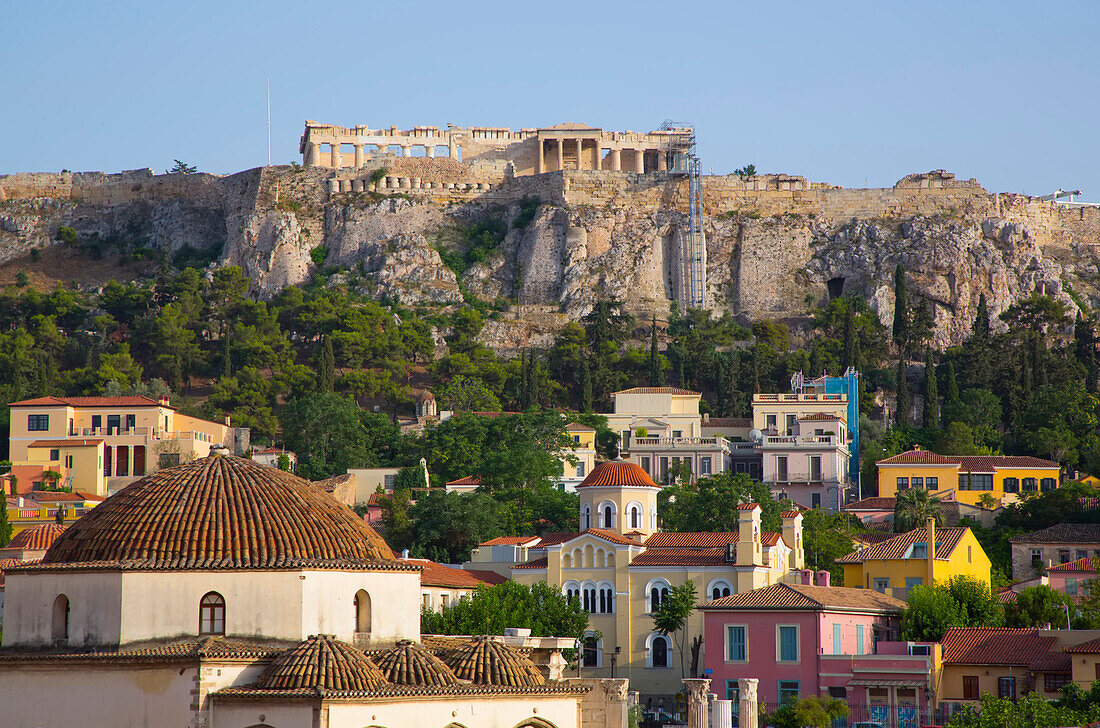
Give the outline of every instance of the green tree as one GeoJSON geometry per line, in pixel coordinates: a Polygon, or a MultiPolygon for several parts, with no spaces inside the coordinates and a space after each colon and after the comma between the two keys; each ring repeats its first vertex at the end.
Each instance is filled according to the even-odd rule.
{"type": "Polygon", "coordinates": [[[185,376],[189,379],[195,363],[201,359],[201,351],[196,339],[195,332],[187,326],[187,320],[178,304],[171,303],[161,307],[154,324],[152,342],[156,355],[157,364],[168,376],[174,390],[182,393],[185,376]]]}
{"type": "Polygon", "coordinates": [[[894,342],[898,349],[900,357],[904,360],[907,356],[910,337],[909,326],[909,308],[905,270],[900,261],[895,268],[894,279],[894,310],[892,331],[894,342]]]}
{"type": "Polygon", "coordinates": [[[350,468],[377,466],[380,461],[379,452],[382,446],[381,440],[396,440],[397,430],[391,425],[386,427],[386,419],[382,415],[363,413],[351,399],[331,392],[319,392],[290,401],[280,414],[280,422],[288,448],[296,452],[299,458],[299,474],[310,479],[320,479],[345,472],[350,468]],[[372,431],[368,432],[363,421],[371,421],[372,431]]]}
{"type": "Polygon", "coordinates": [[[471,596],[464,597],[440,612],[426,609],[421,612],[421,632],[425,634],[452,634],[456,635],[487,634],[502,634],[505,628],[516,627],[531,629],[534,636],[581,638],[588,624],[588,616],[577,598],[568,599],[557,589],[542,583],[526,586],[510,581],[498,585],[477,587],[471,596]]]}
{"type": "Polygon", "coordinates": [[[665,529],[671,531],[694,532],[737,532],[739,528],[737,505],[744,503],[758,503],[762,509],[762,526],[765,530],[778,531],[781,527],[780,514],[789,502],[775,500],[767,485],[753,481],[744,473],[737,474],[726,472],[699,479],[694,483],[684,481],[664,487],[658,495],[659,509],[665,529]]]}
{"type": "Polygon", "coordinates": [[[814,508],[803,513],[803,549],[807,567],[815,570],[826,570],[830,572],[830,583],[839,586],[843,584],[843,566],[835,562],[852,551],[852,534],[862,532],[866,530],[858,518],[844,513],[830,513],[822,509],[814,508]]]}
{"type": "MultiPolygon", "coordinates": [[[[1085,708],[1076,710],[1044,698],[1032,691],[1014,700],[998,698],[988,693],[981,695],[977,709],[960,711],[952,715],[947,724],[947,728],[1003,728],[1007,726],[1014,728],[1054,728],[1058,726],[1081,726],[1089,724],[1100,718],[1100,704],[1091,701],[1085,708]]],[[[1063,693],[1071,693],[1077,686],[1071,682],[1063,693]]]]}
{"type": "Polygon", "coordinates": [[[1017,595],[1016,600],[1007,604],[1005,608],[1005,622],[1008,627],[1029,628],[1049,624],[1057,628],[1065,627],[1078,610],[1072,597],[1057,591],[1046,585],[1023,588],[1017,595]]]}
{"type": "Polygon", "coordinates": [[[658,347],[658,338],[655,314],[651,322],[649,366],[649,385],[655,387],[661,385],[661,357],[658,347]]]}
{"type": "Polygon", "coordinates": [[[0,547],[6,546],[11,539],[13,529],[8,517],[7,506],[7,501],[6,494],[0,493],[0,547]]]}
{"type": "Polygon", "coordinates": [[[773,712],[764,716],[763,724],[775,728],[804,728],[812,726],[816,728],[829,728],[849,714],[849,709],[846,703],[841,699],[819,696],[812,696],[798,699],[793,698],[773,712]]]}
{"type": "Polygon", "coordinates": [[[924,427],[934,429],[939,427],[939,413],[938,386],[935,367],[931,351],[926,354],[924,371],[925,377],[923,421],[924,427]]]}
{"type": "Polygon", "coordinates": [[[180,174],[185,175],[194,174],[197,170],[196,166],[189,165],[177,159],[174,159],[175,164],[171,169],[166,170],[166,174],[180,174]]]}
{"type": "Polygon", "coordinates": [[[984,292],[981,292],[977,303],[975,319],[972,325],[972,337],[981,340],[987,340],[990,336],[991,330],[986,297],[984,292]]]}
{"type": "Polygon", "coordinates": [[[317,363],[317,391],[326,393],[334,391],[335,377],[335,360],[332,340],[329,337],[325,337],[319,349],[317,363]]]}
{"type": "MultiPolygon", "coordinates": [[[[983,454],[982,450],[976,444],[973,430],[966,424],[962,422],[950,422],[944,429],[937,440],[935,448],[940,454],[957,456],[964,455],[974,455],[983,454]]],[[[987,449],[984,454],[989,454],[987,449]]]]}
{"type": "Polygon", "coordinates": [[[903,356],[898,362],[895,380],[896,393],[895,416],[895,426],[900,428],[909,426],[910,422],[911,406],[909,387],[907,379],[907,363],[903,356]]]}
{"type": "Polygon", "coordinates": [[[947,584],[922,585],[912,588],[908,595],[908,605],[901,615],[901,630],[903,639],[917,641],[940,641],[947,630],[953,627],[999,627],[1004,625],[1004,611],[985,583],[969,576],[959,575],[949,580],[947,584]]]}
{"type": "Polygon", "coordinates": [[[935,518],[937,525],[943,524],[942,505],[939,498],[920,488],[910,488],[898,492],[895,500],[894,529],[895,533],[904,533],[917,528],[923,527],[927,518],[935,518]]]}
{"type": "Polygon", "coordinates": [[[478,492],[467,494],[449,493],[436,489],[419,494],[409,509],[412,538],[410,542],[396,541],[400,547],[408,547],[413,553],[445,563],[460,563],[469,559],[471,550],[481,542],[504,534],[505,507],[490,495],[478,492]]]}
{"type": "MultiPolygon", "coordinates": [[[[653,616],[654,627],[657,632],[671,639],[674,633],[681,633],[684,629],[691,614],[694,610],[696,605],[696,595],[694,583],[688,579],[683,585],[672,587],[668,595],[660,604],[653,616]]],[[[680,639],[675,640],[680,654],[681,677],[686,677],[684,654],[687,638],[681,634],[680,639]]]]}
{"type": "Polygon", "coordinates": [[[459,412],[496,412],[501,410],[501,405],[499,400],[489,387],[481,380],[476,377],[470,377],[458,375],[436,390],[438,399],[443,409],[459,412]]]}

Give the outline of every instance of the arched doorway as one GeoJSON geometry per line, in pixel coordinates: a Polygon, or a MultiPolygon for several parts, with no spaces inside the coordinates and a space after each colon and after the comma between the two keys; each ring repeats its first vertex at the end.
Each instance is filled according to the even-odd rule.
{"type": "Polygon", "coordinates": [[[364,590],[359,590],[356,594],[354,599],[355,619],[355,632],[367,634],[371,633],[371,599],[368,593],[364,590]]]}
{"type": "Polygon", "coordinates": [[[52,639],[56,641],[59,640],[67,640],[69,636],[69,601],[66,595],[62,594],[56,597],[53,607],[52,622],[52,639]]]}

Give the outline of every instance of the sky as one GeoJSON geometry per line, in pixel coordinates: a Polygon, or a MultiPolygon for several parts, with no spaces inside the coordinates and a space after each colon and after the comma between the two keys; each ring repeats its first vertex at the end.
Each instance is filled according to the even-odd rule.
{"type": "Polygon", "coordinates": [[[569,121],[615,130],[649,131],[668,119],[695,123],[704,172],[725,173],[751,162],[761,172],[784,172],[847,187],[889,187],[906,174],[942,168],[979,181],[990,191],[1047,194],[1057,188],[1084,190],[1084,200],[1100,200],[1100,2],[796,2],[573,2],[389,0],[385,2],[68,2],[0,0],[0,172],[168,169],[176,158],[210,173],[231,173],[267,163],[267,78],[271,88],[271,153],[274,164],[301,160],[297,146],[306,119],[348,126],[466,125],[536,127],[569,121]]]}

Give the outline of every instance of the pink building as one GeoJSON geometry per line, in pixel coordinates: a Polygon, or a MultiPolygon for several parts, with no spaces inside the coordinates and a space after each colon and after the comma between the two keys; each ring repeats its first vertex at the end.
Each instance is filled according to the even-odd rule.
{"type": "Polygon", "coordinates": [[[895,642],[899,613],[906,603],[873,590],[782,583],[713,600],[699,607],[704,613],[704,664],[715,692],[737,701],[739,678],[759,678],[758,697],[772,711],[786,699],[819,695],[844,699],[849,703],[851,722],[870,720],[899,728],[914,728],[928,717],[934,647],[895,642]]]}
{"type": "Polygon", "coordinates": [[[1051,589],[1073,596],[1084,596],[1090,593],[1088,589],[1093,588],[1092,582],[1100,579],[1100,558],[1094,557],[1085,557],[1047,568],[1047,576],[1051,589]]]}

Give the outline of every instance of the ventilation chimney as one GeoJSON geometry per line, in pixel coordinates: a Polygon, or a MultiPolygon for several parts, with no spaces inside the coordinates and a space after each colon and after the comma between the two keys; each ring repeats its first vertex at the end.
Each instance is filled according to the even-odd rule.
{"type": "Polygon", "coordinates": [[[168,395],[160,395],[158,399],[159,404],[166,407],[170,407],[170,399],[168,395]]]}
{"type": "Polygon", "coordinates": [[[401,555],[401,559],[406,561],[409,557],[410,552],[408,548],[402,550],[401,555]]]}
{"type": "Polygon", "coordinates": [[[800,570],[800,583],[803,585],[813,585],[813,571],[808,569],[800,570]]]}
{"type": "Polygon", "coordinates": [[[830,581],[831,575],[828,570],[819,570],[816,572],[817,580],[817,586],[827,587],[831,586],[830,581]]]}

